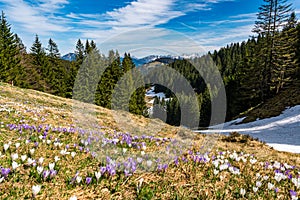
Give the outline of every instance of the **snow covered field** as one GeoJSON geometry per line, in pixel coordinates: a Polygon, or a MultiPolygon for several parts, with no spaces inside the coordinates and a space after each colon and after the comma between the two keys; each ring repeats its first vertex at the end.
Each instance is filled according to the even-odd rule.
{"type": "Polygon", "coordinates": [[[300,153],[300,105],[286,109],[280,116],[259,120],[244,124],[237,124],[244,119],[239,119],[232,121],[224,123],[225,124],[210,127],[210,130],[202,130],[196,132],[209,133],[213,133],[217,132],[219,133],[228,134],[231,132],[238,132],[242,134],[248,134],[255,138],[257,138],[262,141],[264,141],[270,146],[280,151],[285,151],[297,153],[300,153]]]}

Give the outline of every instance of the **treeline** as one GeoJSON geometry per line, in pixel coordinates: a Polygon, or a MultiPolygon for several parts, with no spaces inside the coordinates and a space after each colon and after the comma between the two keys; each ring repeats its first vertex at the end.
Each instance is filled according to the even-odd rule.
{"type": "MultiPolygon", "coordinates": [[[[217,95],[216,91],[209,93],[208,86],[193,65],[205,66],[206,70],[213,69],[215,64],[221,74],[225,86],[227,98],[227,108],[226,119],[229,120],[252,107],[256,106],[275,96],[282,90],[291,87],[300,86],[300,66],[299,62],[300,58],[300,25],[297,21],[295,13],[292,9],[292,5],[288,4],[286,0],[264,0],[264,4],[259,7],[260,12],[257,15],[257,19],[253,31],[255,35],[245,42],[232,44],[217,51],[211,52],[201,58],[197,58],[189,60],[178,60],[171,64],[170,67],[180,72],[190,83],[198,95],[200,112],[199,127],[208,126],[211,115],[211,102],[217,95]],[[213,63],[207,62],[206,56],[212,56],[213,63]]],[[[180,120],[180,109],[178,97],[166,88],[159,85],[155,87],[158,92],[165,92],[169,98],[168,101],[155,99],[155,103],[160,106],[155,106],[153,116],[158,117],[162,116],[164,110],[167,114],[167,122],[174,125],[182,124],[180,120]]]]}
{"type": "MultiPolygon", "coordinates": [[[[105,61],[105,70],[101,77],[81,76],[81,82],[80,87],[86,87],[86,83],[93,78],[97,81],[94,86],[96,89],[94,93],[87,95],[92,97],[92,102],[96,104],[107,108],[111,108],[112,103],[112,92],[118,81],[122,76],[130,70],[136,68],[129,54],[125,54],[122,63],[118,52],[110,51],[107,58],[98,50],[95,42],[86,40],[84,45],[79,38],[76,47],[76,61],[70,61],[62,60],[57,44],[50,38],[47,47],[43,47],[37,34],[29,52],[28,53],[19,36],[11,31],[11,26],[7,21],[6,16],[2,10],[0,21],[0,81],[9,83],[20,87],[37,90],[68,98],[72,98],[73,94],[74,86],[75,81],[80,69],[84,63],[88,61],[89,54],[97,55],[105,61]]],[[[128,110],[133,113],[147,115],[146,110],[146,105],[144,97],[145,93],[145,87],[140,87],[130,96],[129,101],[120,103],[116,106],[123,107],[125,103],[129,107],[128,110]]],[[[133,82],[128,82],[123,83],[127,88],[132,86],[133,82]]],[[[79,94],[79,100],[90,102],[88,98],[80,98],[79,94]]]]}

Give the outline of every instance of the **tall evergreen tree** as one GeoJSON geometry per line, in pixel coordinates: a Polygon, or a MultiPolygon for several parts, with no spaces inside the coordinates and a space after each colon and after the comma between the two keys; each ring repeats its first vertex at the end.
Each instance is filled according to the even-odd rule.
{"type": "Polygon", "coordinates": [[[52,58],[60,58],[60,55],[58,47],[56,43],[50,38],[48,42],[48,49],[47,47],[48,52],[48,56],[52,58]]]}
{"type": "Polygon", "coordinates": [[[257,20],[255,23],[255,27],[253,30],[253,32],[261,36],[264,40],[264,44],[261,49],[256,49],[259,53],[258,58],[254,59],[260,59],[261,63],[260,67],[262,67],[261,74],[262,79],[261,82],[261,89],[263,101],[264,100],[269,97],[270,97],[272,89],[274,90],[274,76],[273,72],[274,68],[274,64],[276,61],[274,54],[276,54],[276,50],[275,45],[278,41],[277,42],[278,36],[277,38],[278,33],[284,26],[287,22],[289,17],[289,13],[291,12],[291,4],[287,4],[287,0],[264,0],[264,4],[258,8],[260,12],[257,15],[257,20]]]}
{"type": "Polygon", "coordinates": [[[46,56],[46,54],[41,42],[40,41],[38,35],[36,34],[34,43],[30,49],[31,51],[31,55],[33,56],[33,60],[32,63],[35,67],[35,70],[37,74],[35,74],[36,78],[36,82],[35,84],[37,88],[38,89],[42,91],[47,91],[50,87],[49,82],[49,78],[50,80],[52,79],[48,77],[51,76],[51,71],[48,59],[46,56]]]}
{"type": "Polygon", "coordinates": [[[86,56],[93,50],[91,45],[88,39],[86,41],[84,52],[86,56]]]}
{"type": "Polygon", "coordinates": [[[297,36],[297,32],[296,28],[297,22],[295,13],[293,12],[288,20],[287,24],[286,24],[281,32],[276,35],[276,42],[273,47],[277,50],[274,52],[274,56],[275,62],[274,60],[273,79],[274,86],[277,94],[284,86],[284,85],[288,84],[292,81],[292,77],[295,73],[296,69],[296,52],[297,36]]]}
{"type": "Polygon", "coordinates": [[[80,64],[82,64],[84,57],[84,46],[80,39],[77,41],[75,53],[76,57],[76,62],[80,64]]]}
{"type": "Polygon", "coordinates": [[[21,86],[25,83],[22,81],[23,77],[23,69],[20,63],[19,51],[18,50],[17,41],[15,35],[12,33],[10,25],[7,21],[4,12],[2,11],[0,19],[0,80],[7,82],[12,82],[16,85],[21,86]]]}
{"type": "Polygon", "coordinates": [[[42,60],[45,56],[45,52],[43,46],[42,48],[42,43],[41,43],[37,34],[36,34],[34,43],[33,44],[31,48],[30,47],[31,53],[31,54],[35,56],[35,59],[34,64],[39,65],[43,64],[42,63],[42,60]]]}

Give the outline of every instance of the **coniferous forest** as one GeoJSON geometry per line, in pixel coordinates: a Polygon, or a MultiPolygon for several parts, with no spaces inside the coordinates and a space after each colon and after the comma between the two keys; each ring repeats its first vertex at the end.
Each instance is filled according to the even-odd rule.
{"type": "MultiPolygon", "coordinates": [[[[234,43],[213,52],[209,52],[201,57],[190,60],[181,59],[173,61],[169,66],[182,74],[190,83],[197,95],[200,105],[193,105],[194,108],[198,106],[200,113],[200,127],[208,126],[210,117],[210,103],[213,98],[208,91],[208,87],[201,76],[194,67],[192,63],[204,63],[209,71],[210,63],[206,63],[208,55],[215,62],[210,64],[215,64],[221,73],[226,90],[227,102],[227,112],[226,119],[229,120],[252,107],[256,106],[275,96],[283,90],[289,87],[300,87],[300,25],[297,21],[295,13],[292,9],[292,5],[285,0],[264,0],[264,4],[259,7],[259,12],[253,26],[253,35],[246,41],[239,43],[234,43]]],[[[95,96],[93,97],[96,104],[111,109],[112,101],[112,93],[116,84],[124,74],[135,67],[130,54],[126,53],[122,59],[117,51],[110,51],[107,57],[101,54],[94,40],[84,42],[79,39],[75,45],[76,61],[62,61],[58,46],[50,37],[47,45],[43,46],[37,34],[33,40],[32,47],[25,47],[20,37],[11,31],[11,26],[2,10],[0,29],[0,80],[20,87],[38,90],[63,97],[72,98],[74,84],[78,71],[84,60],[92,51],[97,53],[106,60],[109,66],[102,75],[97,87],[95,96]]],[[[164,87],[157,85],[155,88],[156,92],[165,92],[170,100],[155,100],[155,104],[160,104],[154,109],[153,117],[160,116],[159,112],[163,110],[167,112],[166,122],[172,125],[180,125],[180,108],[178,100],[171,91],[164,87]]],[[[135,114],[147,116],[145,97],[145,87],[138,88],[131,97],[129,105],[129,111],[135,114]]],[[[181,101],[189,102],[189,97],[182,95],[181,101]]]]}

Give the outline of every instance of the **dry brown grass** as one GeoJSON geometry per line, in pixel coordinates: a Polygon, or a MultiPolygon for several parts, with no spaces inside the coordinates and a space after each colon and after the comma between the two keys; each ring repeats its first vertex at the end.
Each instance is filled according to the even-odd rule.
{"type": "MultiPolygon", "coordinates": [[[[233,162],[241,171],[243,175],[233,176],[227,171],[220,172],[220,177],[212,176],[213,164],[195,163],[184,148],[182,155],[189,159],[187,163],[180,161],[178,167],[171,163],[165,172],[138,172],[129,177],[125,177],[122,173],[112,177],[105,175],[101,182],[90,185],[85,184],[70,186],[68,181],[79,171],[82,177],[91,176],[99,167],[100,161],[92,158],[90,153],[81,152],[71,146],[70,151],[76,151],[77,155],[73,158],[69,156],[64,157],[60,155],[61,148],[57,148],[41,143],[34,154],[34,158],[44,157],[44,167],[53,161],[55,155],[59,155],[61,159],[58,163],[59,170],[58,175],[53,180],[39,182],[37,178],[33,176],[30,169],[22,166],[5,181],[0,183],[1,199],[32,198],[31,186],[38,184],[42,185],[42,191],[37,195],[37,199],[67,199],[74,195],[79,199],[184,199],[233,199],[242,198],[237,192],[241,187],[246,188],[248,183],[249,191],[253,187],[249,184],[257,172],[271,175],[273,171],[265,171],[258,165],[249,165],[249,163],[233,162]],[[142,178],[142,187],[138,189],[137,185],[142,178]]],[[[85,107],[91,109],[97,113],[97,123],[107,135],[113,135],[115,131],[128,132],[138,135],[148,134],[157,137],[175,138],[186,141],[193,141],[192,150],[203,154],[208,151],[216,155],[218,151],[242,152],[255,155],[258,162],[277,161],[296,166],[300,166],[300,155],[277,151],[262,143],[251,138],[242,136],[238,134],[234,135],[230,138],[219,134],[209,135],[197,134],[181,127],[173,127],[165,124],[161,121],[149,119],[122,111],[113,111],[100,107],[84,104],[80,104],[85,107]]],[[[0,84],[0,108],[14,110],[10,112],[4,111],[0,112],[0,120],[6,124],[11,123],[19,123],[21,119],[30,124],[50,124],[54,127],[67,127],[76,123],[73,110],[74,101],[31,90],[24,90],[4,84],[0,84]]],[[[10,140],[14,143],[18,141],[20,136],[17,131],[10,131],[4,127],[0,127],[0,147],[3,155],[0,164],[5,167],[10,167],[10,153],[3,152],[2,148],[3,144],[10,140]]],[[[64,145],[68,144],[79,143],[81,136],[77,133],[51,133],[54,137],[59,138],[64,145]]],[[[273,199],[273,193],[267,191],[263,194],[254,196],[253,192],[247,191],[252,199],[273,199]]],[[[26,145],[22,143],[19,149],[13,151],[21,155],[34,148],[34,144],[26,145]]],[[[287,193],[291,185],[287,189],[283,189],[277,194],[276,199],[288,199],[287,193]]],[[[163,148],[150,143],[147,146],[147,154],[163,148]]]]}

